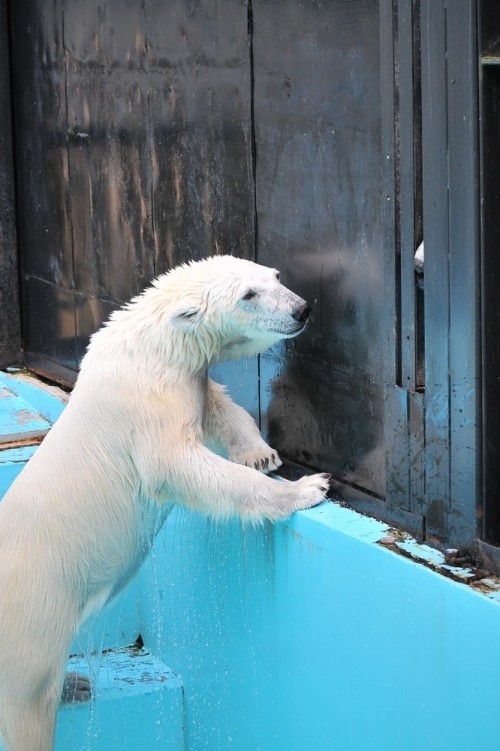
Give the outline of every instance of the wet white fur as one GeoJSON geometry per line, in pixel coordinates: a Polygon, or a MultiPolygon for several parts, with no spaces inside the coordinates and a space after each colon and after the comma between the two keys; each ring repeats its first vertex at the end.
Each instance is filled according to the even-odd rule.
{"type": "Polygon", "coordinates": [[[207,366],[218,360],[254,355],[278,341],[298,333],[297,321],[290,315],[300,299],[280,284],[274,270],[227,256],[182,266],[159,278],[145,292],[112,316],[110,322],[93,336],[68,406],[0,504],[0,730],[6,751],[52,751],[55,717],[62,689],[67,652],[74,633],[87,617],[102,608],[133,577],[174,502],[220,519],[236,516],[257,522],[264,518],[274,520],[319,503],[325,496],[328,481],[324,475],[307,476],[296,482],[278,482],[262,473],[280,465],[278,454],[264,442],[252,418],[207,377],[207,366]],[[207,446],[221,445],[228,459],[213,453],[207,446]]]}

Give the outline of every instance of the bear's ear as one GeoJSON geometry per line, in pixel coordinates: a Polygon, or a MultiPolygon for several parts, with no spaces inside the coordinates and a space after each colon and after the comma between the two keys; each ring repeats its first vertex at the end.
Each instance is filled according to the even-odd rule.
{"type": "Polygon", "coordinates": [[[189,306],[175,311],[172,316],[171,320],[173,325],[181,327],[184,326],[190,326],[196,323],[199,317],[200,312],[199,308],[193,306],[189,306]]]}

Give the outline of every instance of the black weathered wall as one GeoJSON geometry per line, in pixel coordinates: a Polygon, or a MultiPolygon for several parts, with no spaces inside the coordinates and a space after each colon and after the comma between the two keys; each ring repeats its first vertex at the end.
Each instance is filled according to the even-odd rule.
{"type": "Polygon", "coordinates": [[[25,349],[29,366],[71,380],[89,336],[113,307],[138,291],[156,274],[182,260],[212,253],[235,253],[280,268],[286,282],[316,305],[309,332],[283,354],[273,353],[263,361],[263,402],[268,409],[270,436],[285,456],[313,467],[321,466],[379,495],[384,494],[382,343],[384,296],[383,269],[381,113],[378,0],[320,4],[219,2],[82,2],[62,0],[49,4],[35,0],[12,5],[13,79],[16,87],[15,116],[18,153],[19,216],[25,349]]]}
{"type": "Polygon", "coordinates": [[[498,491],[495,444],[498,420],[480,420],[485,394],[493,415],[498,401],[497,348],[480,336],[487,324],[498,330],[495,283],[497,222],[495,143],[498,91],[496,46],[487,46],[494,59],[482,60],[481,102],[478,97],[478,12],[485,29],[499,16],[493,0],[314,0],[271,2],[260,0],[89,0],[26,0],[9,4],[16,155],[17,207],[24,345],[27,365],[64,380],[74,379],[87,339],[111,310],[142,288],[154,275],[183,260],[221,252],[241,255],[280,268],[285,282],[314,305],[314,315],[304,335],[232,374],[234,386],[260,410],[264,429],[282,456],[303,466],[332,472],[337,492],[359,508],[398,523],[435,543],[477,548],[478,518],[487,520],[480,533],[490,544],[499,542],[499,513],[491,513],[498,491]],[[418,290],[413,253],[425,239],[425,290],[418,290]],[[479,178],[482,163],[483,243],[480,259],[479,178]],[[479,106],[482,110],[484,162],[479,159],[479,106]],[[481,392],[481,353],[487,369],[481,392]],[[482,466],[482,440],[489,452],[482,466]]]}

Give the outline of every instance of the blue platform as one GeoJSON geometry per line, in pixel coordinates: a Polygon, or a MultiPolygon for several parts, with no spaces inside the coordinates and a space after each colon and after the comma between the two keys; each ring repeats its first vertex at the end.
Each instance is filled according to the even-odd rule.
{"type": "Polygon", "coordinates": [[[184,751],[184,709],[182,680],[178,675],[146,649],[137,650],[132,647],[107,650],[91,657],[75,656],[69,660],[68,670],[88,673],[92,676],[93,699],[90,703],[67,705],[60,709],[57,728],[56,751],[65,751],[69,749],[125,749],[129,751],[140,749],[166,749],[173,751],[184,751]]]}
{"type": "Polygon", "coordinates": [[[234,522],[220,525],[178,508],[169,518],[137,580],[114,607],[79,633],[72,651],[85,654],[91,674],[98,675],[94,700],[88,707],[64,709],[59,712],[57,751],[144,749],[151,751],[305,751],[500,751],[500,731],[496,720],[500,703],[500,585],[496,579],[477,579],[471,570],[449,567],[441,554],[382,524],[334,503],[325,503],[313,510],[295,514],[288,522],[251,529],[234,522]],[[143,657],[121,648],[134,641],[140,632],[146,646],[143,657]]]}

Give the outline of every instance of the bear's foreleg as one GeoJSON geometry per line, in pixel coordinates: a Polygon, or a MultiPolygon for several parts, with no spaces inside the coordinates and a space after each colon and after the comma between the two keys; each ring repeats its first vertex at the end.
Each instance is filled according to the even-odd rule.
{"type": "Polygon", "coordinates": [[[222,445],[230,461],[239,464],[267,473],[277,469],[282,463],[277,451],[269,446],[263,439],[258,428],[253,419],[244,409],[234,403],[226,394],[223,387],[209,379],[206,400],[203,428],[206,443],[222,445]]]}
{"type": "Polygon", "coordinates": [[[143,492],[158,503],[177,503],[202,512],[215,518],[228,518],[236,516],[254,522],[287,518],[295,511],[317,505],[325,499],[329,486],[329,476],[325,474],[305,476],[294,482],[282,481],[270,478],[252,468],[236,464],[213,453],[202,444],[194,443],[175,453],[165,452],[163,462],[161,456],[148,453],[136,454],[135,463],[140,473],[143,492]]]}

